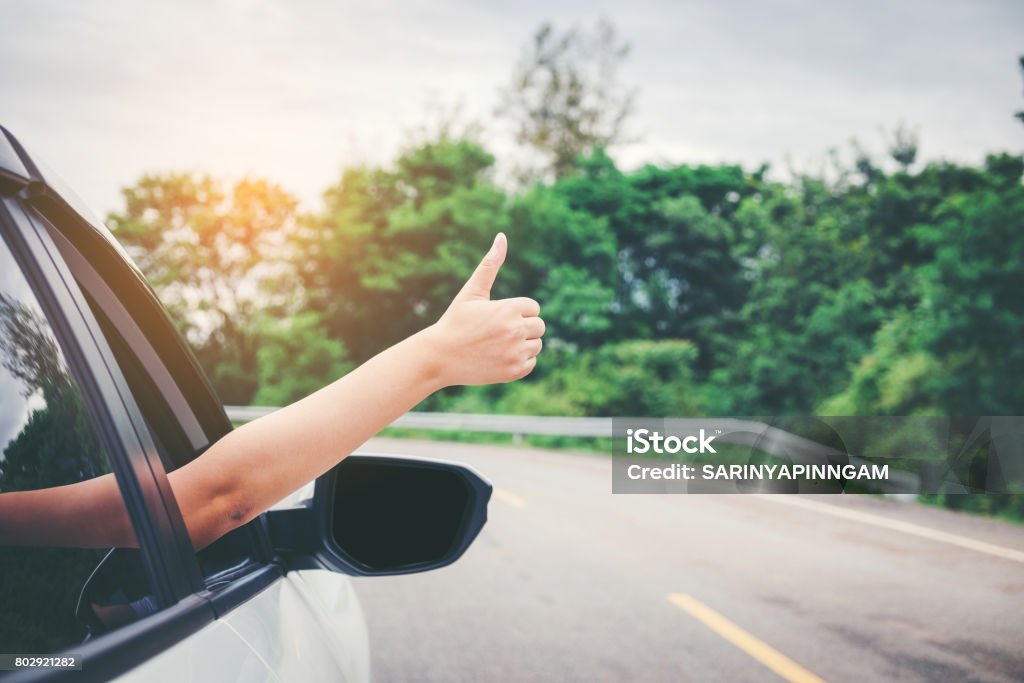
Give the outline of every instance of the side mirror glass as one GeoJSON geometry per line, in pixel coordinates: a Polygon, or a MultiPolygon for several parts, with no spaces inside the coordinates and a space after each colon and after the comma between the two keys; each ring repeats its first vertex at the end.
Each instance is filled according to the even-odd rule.
{"type": "Polygon", "coordinates": [[[492,487],[488,481],[468,467],[452,463],[392,456],[352,455],[317,480],[311,508],[271,511],[268,522],[275,547],[280,551],[314,555],[324,564],[343,573],[362,575],[387,575],[420,572],[451,564],[462,555],[484,526],[492,487]]]}

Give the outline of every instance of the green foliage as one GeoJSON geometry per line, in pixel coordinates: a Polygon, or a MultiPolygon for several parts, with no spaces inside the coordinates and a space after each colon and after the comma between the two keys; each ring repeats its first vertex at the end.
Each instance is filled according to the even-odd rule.
{"type": "Polygon", "coordinates": [[[629,416],[663,416],[700,414],[703,409],[694,379],[693,366],[697,358],[697,349],[691,342],[680,340],[636,340],[604,345],[591,352],[574,356],[565,366],[542,381],[552,393],[565,394],[582,415],[629,416]]]}
{"type": "Polygon", "coordinates": [[[294,238],[297,201],[277,185],[264,180],[245,179],[226,190],[213,178],[185,173],[144,175],[134,186],[123,189],[124,209],[108,215],[108,225],[156,290],[180,326],[224,401],[231,403],[248,403],[256,389],[256,321],[265,309],[297,304],[289,295],[291,288],[281,286],[294,238]]]}
{"type": "Polygon", "coordinates": [[[703,342],[728,325],[747,288],[743,278],[744,236],[735,220],[736,207],[743,198],[760,194],[760,174],[747,175],[738,167],[679,166],[667,168],[647,166],[631,174],[623,174],[601,150],[584,162],[585,175],[566,180],[560,187],[574,206],[607,219],[619,242],[616,310],[625,325],[616,327],[619,339],[656,337],[694,339],[704,352],[711,349],[703,342]]]}
{"type": "Polygon", "coordinates": [[[617,243],[607,221],[571,207],[565,196],[548,186],[538,186],[513,201],[509,211],[508,236],[516,250],[499,279],[496,290],[498,294],[527,295],[542,301],[550,337],[591,346],[597,345],[611,335],[616,282],[607,276],[616,268],[617,243]]]}
{"type": "Polygon", "coordinates": [[[113,217],[117,230],[188,330],[201,331],[197,351],[226,397],[277,404],[299,396],[438,318],[499,229],[510,234],[511,255],[496,285],[495,296],[531,295],[542,302],[549,348],[531,381],[483,390],[454,390],[429,401],[426,407],[461,404],[464,409],[571,414],[664,414],[699,411],[716,414],[831,414],[1017,413],[1024,399],[1015,377],[1024,373],[1021,291],[1024,241],[1018,228],[1024,209],[1021,157],[993,155],[979,168],[938,162],[911,173],[906,156],[893,172],[861,153],[854,166],[823,177],[806,175],[784,184],[734,166],[646,166],[627,174],[600,148],[579,160],[579,173],[510,196],[490,179],[494,158],[476,142],[442,135],[407,148],[390,166],[349,169],[325,194],[325,211],[296,220],[292,200],[267,182],[249,181],[229,199],[207,178],[152,176],[126,192],[127,209],[113,217]],[[655,358],[685,338],[687,352],[675,360],[687,375],[650,373],[655,358]],[[278,269],[247,296],[238,293],[264,257],[278,269]],[[631,347],[634,340],[668,343],[669,347],[631,347]],[[645,378],[643,392],[627,382],[634,373],[645,378]],[[269,253],[261,236],[285,241],[269,253]],[[195,320],[183,311],[197,300],[195,320]]]}
{"type": "Polygon", "coordinates": [[[949,495],[936,494],[932,495],[923,495],[918,498],[924,503],[966,512],[998,517],[1018,523],[1024,522],[1024,495],[1020,494],[962,495],[949,495]]]}
{"type": "Polygon", "coordinates": [[[680,340],[635,340],[604,345],[585,352],[567,345],[557,345],[545,352],[545,368],[527,380],[500,387],[480,387],[445,395],[429,409],[457,412],[486,412],[562,416],[665,416],[699,414],[702,410],[702,398],[692,370],[698,352],[691,342],[680,340]]]}
{"type": "Polygon", "coordinates": [[[1024,390],[1013,378],[1024,374],[1024,351],[1019,342],[1024,334],[1024,287],[1024,235],[1019,228],[1024,211],[1024,188],[1020,183],[1024,162],[1020,157],[991,156],[983,169],[972,172],[946,166],[929,169],[924,173],[945,187],[933,195],[928,217],[908,230],[919,252],[932,255],[912,270],[911,290],[916,294],[905,311],[897,313],[874,336],[872,350],[859,361],[846,387],[824,405],[826,410],[857,414],[1019,414],[1024,398],[1024,390]]]}
{"type": "Polygon", "coordinates": [[[303,232],[296,267],[309,298],[308,308],[323,314],[329,336],[344,339],[354,359],[361,361],[437,319],[486,251],[496,232],[507,229],[506,195],[487,178],[494,158],[474,142],[441,138],[409,149],[399,157],[393,168],[359,168],[346,170],[338,184],[325,191],[326,209],[322,215],[310,217],[303,232]]]}
{"type": "MultiPolygon", "coordinates": [[[[647,166],[624,172],[600,145],[574,160],[575,172],[510,193],[492,179],[493,157],[477,142],[444,134],[408,147],[391,165],[347,169],[325,195],[325,210],[293,220],[292,208],[275,214],[288,224],[283,247],[267,257],[278,269],[247,301],[223,309],[197,349],[226,398],[237,396],[278,404],[299,397],[439,317],[500,229],[509,234],[510,252],[493,295],[536,297],[547,323],[546,350],[533,377],[511,385],[447,390],[425,401],[421,409],[554,415],[813,415],[1019,414],[1024,401],[1024,305],[1023,158],[993,155],[981,166],[916,162],[916,136],[898,128],[888,160],[876,161],[857,148],[854,164],[782,181],[732,165],[647,166]]],[[[204,183],[149,179],[125,194],[131,203],[117,228],[142,254],[139,260],[180,316],[189,301],[220,301],[217,296],[184,294],[218,273],[215,244],[231,245],[237,220],[217,219],[230,228],[228,241],[207,237],[211,215],[236,215],[235,200],[213,199],[204,183]],[[195,268],[180,243],[190,229],[198,254],[195,268]]],[[[225,278],[210,287],[236,289],[240,271],[227,261],[225,278]]],[[[258,261],[260,252],[243,246],[239,254],[258,261]]],[[[186,329],[205,329],[185,315],[186,329]]]]}
{"type": "Polygon", "coordinates": [[[285,323],[268,319],[263,322],[260,332],[261,345],[257,353],[259,373],[259,388],[253,400],[254,405],[275,406],[286,405],[307,395],[345,374],[352,368],[352,364],[346,361],[346,351],[343,342],[328,338],[325,334],[320,316],[314,312],[308,311],[297,314],[285,323]]]}

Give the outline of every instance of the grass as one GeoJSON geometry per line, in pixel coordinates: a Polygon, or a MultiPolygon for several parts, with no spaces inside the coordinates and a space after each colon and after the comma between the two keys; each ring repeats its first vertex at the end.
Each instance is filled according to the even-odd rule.
{"type": "Polygon", "coordinates": [[[943,508],[980,516],[991,517],[1016,524],[1024,524],[1024,496],[1020,494],[976,494],[923,494],[918,496],[918,502],[930,506],[943,508]]]}

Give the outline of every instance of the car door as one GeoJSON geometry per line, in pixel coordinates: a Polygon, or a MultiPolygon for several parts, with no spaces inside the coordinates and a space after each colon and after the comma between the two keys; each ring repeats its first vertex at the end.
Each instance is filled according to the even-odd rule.
{"type": "Polygon", "coordinates": [[[103,226],[89,218],[59,182],[36,167],[27,169],[26,176],[35,180],[9,200],[10,210],[38,242],[38,249],[66,289],[68,302],[82,319],[80,334],[88,333],[97,347],[97,359],[117,380],[120,401],[130,412],[135,430],[144,437],[148,467],[165,488],[168,523],[177,532],[172,540],[184,566],[176,575],[182,582],[177,594],[207,602],[214,620],[179,640],[165,639],[166,649],[124,674],[124,680],[179,680],[184,672],[190,680],[308,680],[311,673],[318,680],[366,680],[370,674],[366,626],[350,582],[345,576],[314,567],[287,573],[276,559],[260,519],[232,532],[199,553],[194,553],[166,482],[166,473],[189,462],[232,428],[204,375],[152,292],[103,226]]]}

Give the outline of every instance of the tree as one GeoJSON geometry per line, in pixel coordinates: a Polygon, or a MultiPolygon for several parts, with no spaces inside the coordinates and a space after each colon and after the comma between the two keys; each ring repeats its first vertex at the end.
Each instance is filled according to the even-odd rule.
{"type": "Polygon", "coordinates": [[[40,390],[62,393],[68,391],[71,385],[69,375],[56,342],[49,332],[49,325],[42,314],[7,293],[0,293],[0,363],[10,376],[22,383],[22,395],[27,397],[40,390]]]}
{"type": "Polygon", "coordinates": [[[892,132],[888,140],[888,150],[890,155],[899,165],[901,169],[905,172],[915,163],[919,148],[919,133],[901,122],[892,132]]]}
{"type": "Polygon", "coordinates": [[[151,283],[195,349],[199,359],[225,402],[247,405],[257,387],[257,320],[263,312],[277,308],[295,309],[294,287],[268,287],[288,276],[289,254],[296,225],[297,200],[279,186],[264,180],[248,179],[236,183],[226,191],[213,178],[182,173],[144,175],[136,184],[123,190],[124,210],[109,215],[108,224],[151,283]]]}
{"type": "MultiPolygon", "coordinates": [[[[473,141],[443,137],[407,148],[391,167],[366,167],[345,169],[340,182],[325,191],[325,211],[303,224],[296,268],[309,297],[308,308],[320,314],[330,337],[344,341],[354,360],[362,361],[438,319],[491,243],[496,233],[507,229],[506,194],[488,177],[495,158],[473,141]]],[[[500,277],[495,292],[503,291],[504,283],[500,277]]]]}
{"type": "Polygon", "coordinates": [[[574,209],[557,187],[539,185],[514,200],[509,210],[509,237],[515,251],[501,274],[501,280],[508,285],[507,291],[530,296],[543,303],[543,315],[547,325],[547,341],[556,339],[586,346],[598,346],[613,334],[615,278],[609,276],[616,271],[617,239],[606,221],[585,211],[574,209]]]}
{"type": "Polygon", "coordinates": [[[633,109],[636,91],[620,86],[617,80],[618,69],[630,50],[629,44],[618,42],[614,26],[601,19],[590,34],[576,28],[560,33],[548,22],[538,29],[515,70],[510,84],[502,92],[501,104],[496,113],[512,122],[517,142],[537,152],[544,160],[543,173],[560,179],[572,172],[579,156],[597,147],[605,147],[625,141],[624,126],[633,109]]]}
{"type": "Polygon", "coordinates": [[[579,160],[580,173],[557,181],[552,190],[565,199],[571,209],[604,224],[596,239],[603,242],[608,231],[616,252],[608,270],[596,272],[599,281],[614,289],[609,329],[600,341],[618,341],[641,338],[690,339],[699,350],[698,371],[705,371],[714,364],[713,338],[728,331],[749,287],[744,279],[743,246],[755,240],[736,224],[736,211],[744,198],[758,195],[762,171],[749,175],[737,166],[679,166],[664,168],[648,165],[632,173],[623,173],[602,148],[579,160]]]}
{"type": "Polygon", "coordinates": [[[908,230],[929,257],[912,268],[914,300],[889,312],[894,317],[875,334],[872,347],[856,366],[847,386],[824,405],[828,413],[877,414],[1014,415],[1024,403],[1024,392],[1017,380],[1024,372],[1024,354],[1018,341],[1024,336],[1024,305],[1020,296],[1024,283],[1020,265],[1024,257],[1024,235],[1019,228],[1024,209],[1024,158],[1007,155],[990,156],[982,169],[965,169],[950,165],[937,165],[923,171],[920,195],[934,197],[926,217],[908,230]]]}

